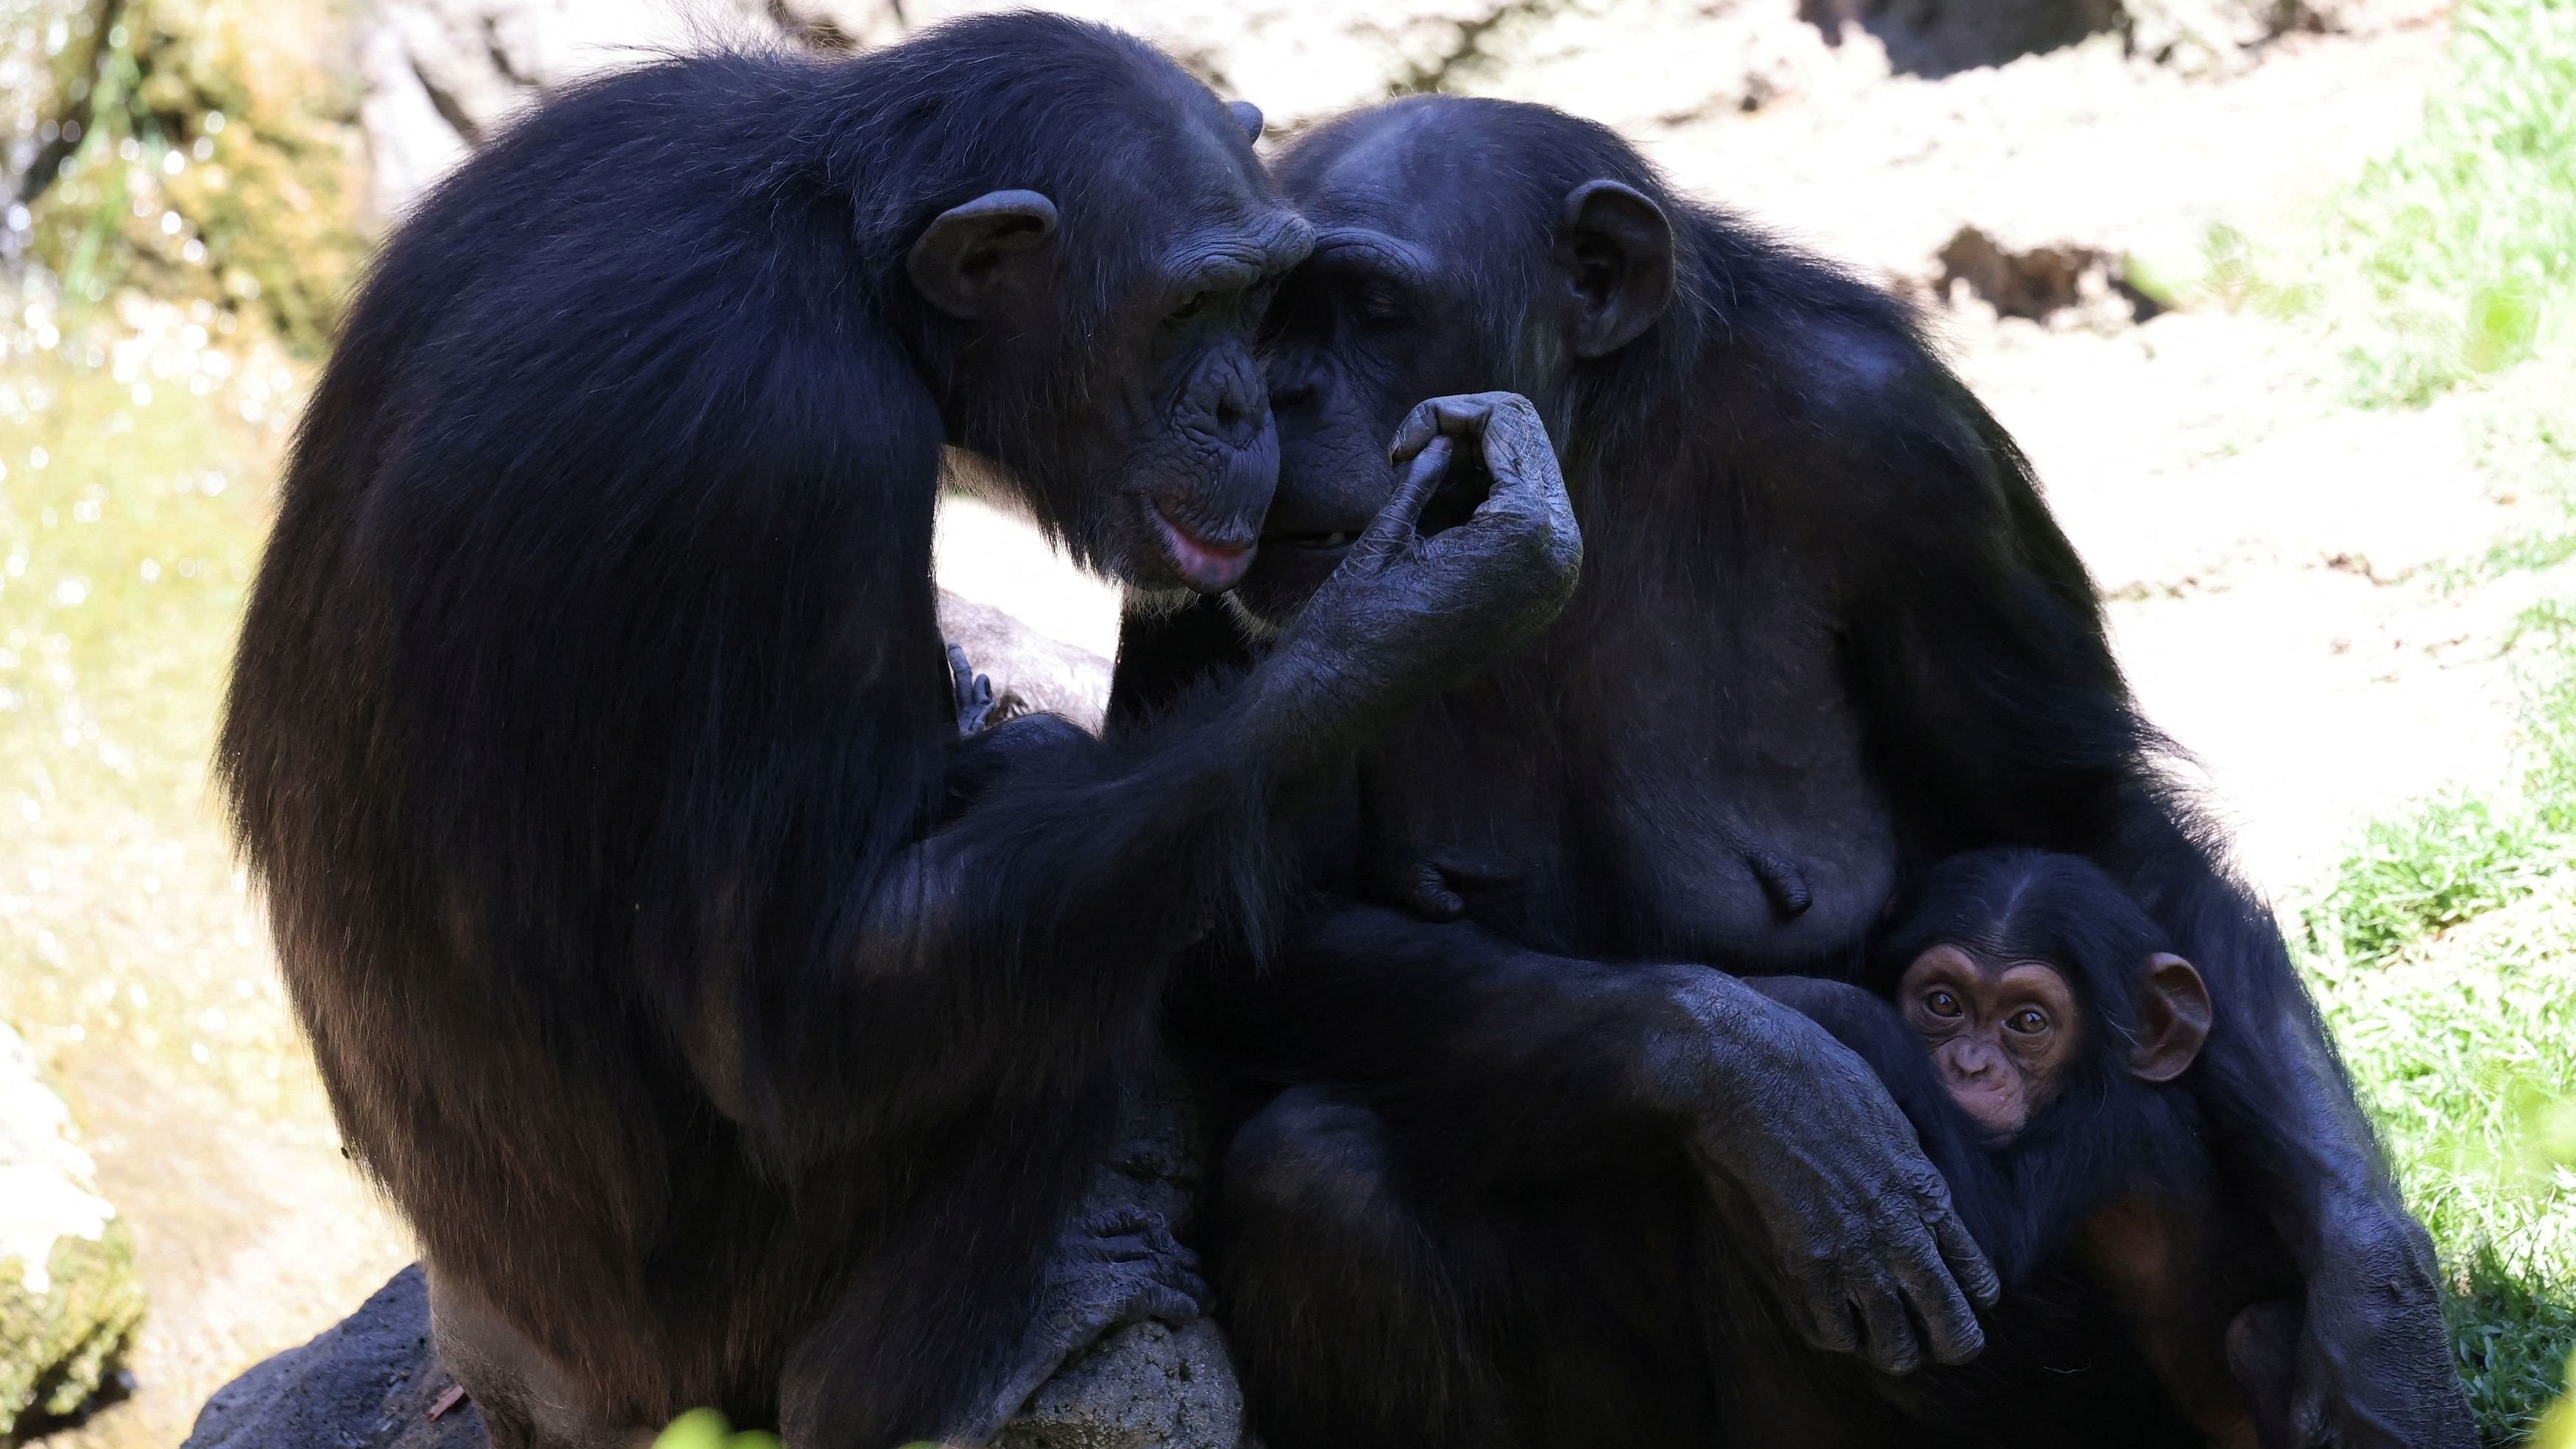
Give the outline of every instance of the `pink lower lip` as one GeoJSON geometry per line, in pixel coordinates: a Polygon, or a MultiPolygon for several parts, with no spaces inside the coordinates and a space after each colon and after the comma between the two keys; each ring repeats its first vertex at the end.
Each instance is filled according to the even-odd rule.
{"type": "Polygon", "coordinates": [[[1158,506],[1152,510],[1167,552],[1183,581],[1200,592],[1213,593],[1232,587],[1246,572],[1254,553],[1254,545],[1228,546],[1209,543],[1177,525],[1158,506]]]}

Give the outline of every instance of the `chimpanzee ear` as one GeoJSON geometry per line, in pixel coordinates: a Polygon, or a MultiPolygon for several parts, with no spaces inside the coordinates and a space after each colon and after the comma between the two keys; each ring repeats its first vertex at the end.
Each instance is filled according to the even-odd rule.
{"type": "Polygon", "coordinates": [[[1569,345],[1577,357],[1598,357],[1617,351],[1645,332],[1667,308],[1675,286],[1671,224],[1662,209],[1645,195],[1619,182],[1603,179],[1585,183],[1567,194],[1557,229],[1553,261],[1568,281],[1569,345]]]}
{"type": "Polygon", "coordinates": [[[2140,998],[2141,1036],[2131,1052],[2130,1071],[2139,1079],[2154,1083],[2170,1082],[2181,1075],[2197,1058],[2209,1034],[2213,1018],[2212,1000],[2198,971],[2182,958],[2168,953],[2156,953],[2146,965],[2146,989],[2140,998]]]}
{"type": "Polygon", "coordinates": [[[946,211],[932,220],[907,255],[907,274],[926,300],[940,312],[959,318],[982,316],[1035,295],[1045,283],[1043,264],[1057,221],[1057,209],[1048,198],[1031,190],[994,191],[946,211]]]}
{"type": "Polygon", "coordinates": [[[1238,100],[1228,103],[1228,108],[1243,128],[1248,141],[1258,142],[1263,135],[1265,123],[1263,113],[1255,106],[1248,102],[1238,100]]]}

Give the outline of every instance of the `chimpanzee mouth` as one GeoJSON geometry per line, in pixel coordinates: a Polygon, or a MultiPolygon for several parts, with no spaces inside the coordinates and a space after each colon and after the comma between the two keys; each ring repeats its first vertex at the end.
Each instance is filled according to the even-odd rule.
{"type": "Polygon", "coordinates": [[[1212,594],[1231,588],[1249,568],[1260,541],[1233,543],[1207,539],[1175,522],[1158,504],[1149,509],[1162,541],[1167,558],[1182,582],[1197,592],[1212,594]]]}
{"type": "Polygon", "coordinates": [[[1263,546],[1319,552],[1335,552],[1346,550],[1357,538],[1359,530],[1340,530],[1338,531],[1265,535],[1262,540],[1263,546]]]}

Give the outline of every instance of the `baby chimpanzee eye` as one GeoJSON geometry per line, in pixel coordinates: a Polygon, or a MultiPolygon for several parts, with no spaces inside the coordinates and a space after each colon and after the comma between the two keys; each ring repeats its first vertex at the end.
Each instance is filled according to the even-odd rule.
{"type": "Polygon", "coordinates": [[[2049,1021],[2046,1015],[2036,1008],[2025,1008],[2011,1015],[2006,1024],[2014,1031],[2025,1034],[2037,1034],[2048,1030],[2049,1021]]]}
{"type": "Polygon", "coordinates": [[[1944,1018],[1954,1018],[1962,1015],[1962,1008],[1954,994],[1946,990],[1935,990],[1925,995],[1924,1004],[1933,1015],[1944,1018]]]}

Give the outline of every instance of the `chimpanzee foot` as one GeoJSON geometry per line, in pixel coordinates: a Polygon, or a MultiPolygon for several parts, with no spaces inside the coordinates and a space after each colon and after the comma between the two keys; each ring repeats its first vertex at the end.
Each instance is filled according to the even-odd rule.
{"type": "Polygon", "coordinates": [[[960,646],[950,642],[946,647],[957,713],[958,728],[961,735],[973,735],[992,723],[996,708],[996,699],[989,677],[977,673],[960,646]]]}
{"type": "Polygon", "coordinates": [[[1029,1398],[1068,1359],[1118,1326],[1149,1318],[1182,1325],[1202,1317],[1209,1294],[1194,1252],[1174,1239],[1160,1215],[1138,1208],[1117,1208],[1074,1221],[1050,1255],[1042,1295],[1005,1378],[979,1415],[949,1431],[945,1442],[982,1445],[992,1439],[1029,1398]]]}

